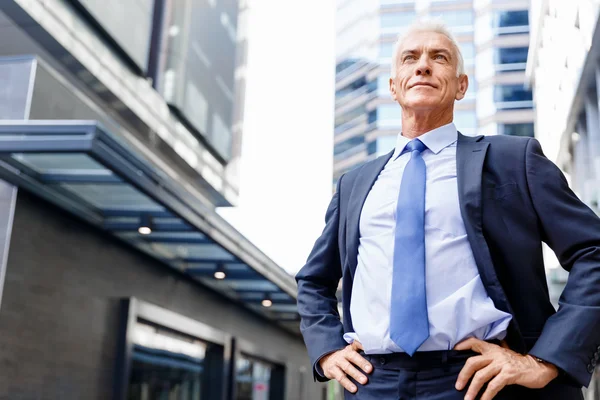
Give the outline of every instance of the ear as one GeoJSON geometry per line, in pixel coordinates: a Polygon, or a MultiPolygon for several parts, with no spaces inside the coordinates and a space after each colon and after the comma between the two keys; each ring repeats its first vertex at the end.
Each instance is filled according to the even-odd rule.
{"type": "Polygon", "coordinates": [[[394,100],[394,101],[398,102],[396,85],[393,78],[390,78],[389,81],[389,88],[391,95],[394,100]]]}
{"type": "Polygon", "coordinates": [[[468,88],[469,84],[468,77],[466,74],[463,74],[458,77],[458,86],[457,91],[455,97],[456,100],[461,100],[464,98],[468,88]]]}

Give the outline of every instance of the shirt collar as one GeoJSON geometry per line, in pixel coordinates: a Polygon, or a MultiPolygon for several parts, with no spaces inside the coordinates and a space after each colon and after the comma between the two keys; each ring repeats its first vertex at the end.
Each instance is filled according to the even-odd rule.
{"type": "MultiPolygon", "coordinates": [[[[449,123],[428,132],[418,137],[427,147],[430,150],[435,154],[437,154],[445,148],[456,142],[458,138],[458,133],[454,123],[449,123]]],[[[392,158],[394,160],[401,154],[405,147],[412,139],[403,136],[400,132],[397,138],[396,146],[392,158]]]]}

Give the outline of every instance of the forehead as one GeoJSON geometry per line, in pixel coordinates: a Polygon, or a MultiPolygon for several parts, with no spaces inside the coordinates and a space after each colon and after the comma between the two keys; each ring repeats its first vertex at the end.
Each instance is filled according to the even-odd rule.
{"type": "Polygon", "coordinates": [[[407,50],[424,50],[428,48],[445,49],[452,53],[454,48],[454,47],[451,41],[446,35],[436,32],[426,32],[414,32],[405,37],[400,44],[398,48],[399,52],[407,50]]]}

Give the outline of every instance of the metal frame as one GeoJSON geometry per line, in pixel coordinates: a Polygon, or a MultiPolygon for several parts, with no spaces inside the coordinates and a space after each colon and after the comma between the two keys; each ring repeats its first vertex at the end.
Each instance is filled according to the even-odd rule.
{"type": "Polygon", "coordinates": [[[115,367],[115,381],[113,393],[113,400],[126,400],[131,370],[133,349],[134,344],[132,334],[136,322],[140,319],[198,339],[204,341],[223,346],[223,368],[222,375],[223,379],[222,396],[223,400],[229,399],[231,380],[232,347],[233,341],[231,335],[210,326],[155,305],[133,298],[121,299],[120,306],[121,310],[119,330],[117,355],[115,367]]]}

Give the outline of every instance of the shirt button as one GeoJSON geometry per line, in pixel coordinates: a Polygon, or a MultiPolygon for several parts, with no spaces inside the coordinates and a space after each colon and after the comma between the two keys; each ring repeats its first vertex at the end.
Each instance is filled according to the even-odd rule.
{"type": "Polygon", "coordinates": [[[385,365],[386,363],[386,358],[383,356],[382,355],[379,359],[379,361],[381,365],[385,365]]]}

